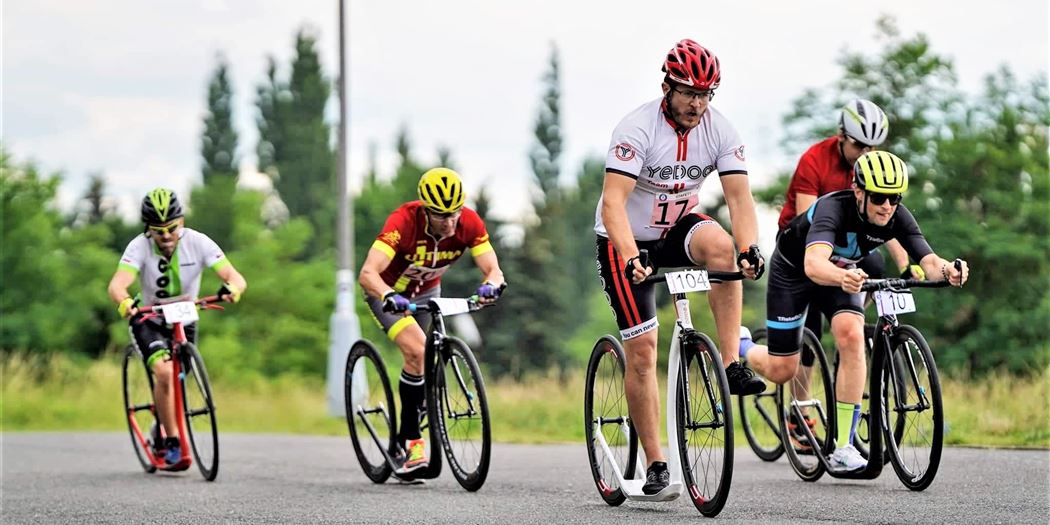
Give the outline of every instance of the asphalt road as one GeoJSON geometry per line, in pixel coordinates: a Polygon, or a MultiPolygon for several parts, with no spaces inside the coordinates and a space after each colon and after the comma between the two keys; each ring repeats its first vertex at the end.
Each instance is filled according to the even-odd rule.
{"type": "MultiPolygon", "coordinates": [[[[500,523],[673,523],[705,520],[684,497],[668,503],[628,503],[614,508],[602,503],[590,476],[583,445],[495,445],[489,479],[478,493],[466,493],[448,473],[421,485],[373,484],[361,473],[348,438],[222,434],[220,474],[215,483],[204,482],[196,468],[178,474],[144,474],[134,457],[128,436],[123,433],[88,434],[1,433],[2,446],[0,520],[5,524],[40,523],[500,523]]],[[[772,464],[759,461],[748,448],[739,448],[729,503],[716,520],[726,523],[804,523],[821,522],[876,523],[1050,523],[1050,452],[947,448],[935,483],[924,492],[916,493],[903,488],[890,467],[875,481],[855,481],[824,478],[813,484],[797,479],[784,458],[772,464]]]]}

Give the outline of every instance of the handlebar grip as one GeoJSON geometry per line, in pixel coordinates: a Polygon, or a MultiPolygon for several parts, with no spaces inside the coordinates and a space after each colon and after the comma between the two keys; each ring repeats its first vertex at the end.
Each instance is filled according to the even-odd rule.
{"type": "Polygon", "coordinates": [[[643,268],[650,266],[649,261],[649,254],[647,249],[640,249],[638,257],[639,262],[643,268]]]}

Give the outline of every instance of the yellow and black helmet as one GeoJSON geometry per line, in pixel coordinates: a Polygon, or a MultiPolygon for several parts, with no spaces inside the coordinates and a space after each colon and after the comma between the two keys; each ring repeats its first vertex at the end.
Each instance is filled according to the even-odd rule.
{"type": "Polygon", "coordinates": [[[439,167],[428,170],[421,177],[417,189],[418,197],[426,208],[437,213],[452,213],[461,209],[465,202],[465,196],[459,174],[448,168],[439,167]]]}
{"type": "Polygon", "coordinates": [[[856,162],[854,168],[855,185],[859,188],[873,193],[890,194],[902,194],[908,189],[908,168],[905,162],[894,154],[884,151],[871,151],[861,156],[856,162]]]}

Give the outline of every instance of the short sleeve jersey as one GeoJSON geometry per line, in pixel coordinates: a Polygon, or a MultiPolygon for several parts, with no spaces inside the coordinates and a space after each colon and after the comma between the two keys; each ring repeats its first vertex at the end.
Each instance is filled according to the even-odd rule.
{"type": "MultiPolygon", "coordinates": [[[[747,173],[743,144],[736,130],[720,112],[709,106],[702,116],[698,125],[691,129],[680,129],[666,112],[663,98],[645,104],[628,114],[616,127],[612,135],[606,161],[606,171],[636,179],[636,185],[626,201],[627,216],[635,239],[639,241],[656,240],[698,204],[699,190],[708,176],[715,172],[721,176],[747,173]]],[[[602,203],[599,199],[595,217],[595,232],[600,236],[609,237],[601,217],[602,203]]]]}
{"type": "Polygon", "coordinates": [[[802,193],[819,197],[829,193],[850,188],[853,181],[852,167],[847,164],[840,150],[837,136],[833,136],[811,146],[801,157],[787,189],[786,199],[778,221],[778,229],[782,230],[796,215],[807,210],[797,210],[797,194],[802,193]]]}
{"type": "Polygon", "coordinates": [[[881,227],[865,221],[858,212],[856,199],[852,190],[845,190],[831,193],[819,198],[808,210],[791,221],[778,240],[777,249],[787,261],[797,268],[804,268],[805,250],[816,244],[825,244],[832,248],[831,261],[841,266],[858,263],[881,245],[892,239],[897,239],[912,259],[918,261],[932,252],[912,214],[904,205],[899,205],[889,223],[881,227]]]}
{"type": "Polygon", "coordinates": [[[142,304],[166,303],[181,300],[195,300],[198,296],[202,272],[206,267],[218,270],[230,264],[223,252],[213,240],[203,233],[185,227],[180,230],[180,238],[176,248],[170,259],[165,257],[160,251],[153,240],[143,234],[136,237],[128,244],[120,260],[118,267],[139,275],[142,304]]]}
{"type": "Polygon", "coordinates": [[[439,241],[429,230],[429,223],[420,200],[403,204],[390,215],[372,247],[388,255],[392,263],[380,274],[383,281],[399,293],[411,297],[438,286],[441,277],[456,260],[467,250],[475,257],[493,250],[483,221],[474,210],[464,206],[454,234],[450,237],[439,241]]]}

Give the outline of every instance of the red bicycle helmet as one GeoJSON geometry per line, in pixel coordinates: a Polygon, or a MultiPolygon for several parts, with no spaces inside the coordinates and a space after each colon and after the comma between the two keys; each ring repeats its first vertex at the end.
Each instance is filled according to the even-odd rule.
{"type": "Polygon", "coordinates": [[[720,78],[719,60],[714,54],[691,39],[682,39],[668,53],[662,69],[672,81],[701,90],[713,90],[719,86],[720,78]]]}

